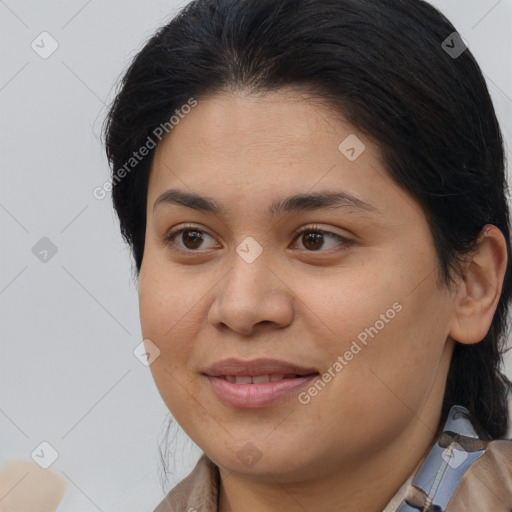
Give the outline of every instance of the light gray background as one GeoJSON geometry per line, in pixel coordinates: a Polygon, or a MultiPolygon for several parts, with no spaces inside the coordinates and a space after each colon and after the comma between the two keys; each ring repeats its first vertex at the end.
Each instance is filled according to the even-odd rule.
{"type": "MultiPolygon", "coordinates": [[[[0,220],[2,243],[0,273],[0,322],[2,339],[0,365],[0,467],[11,458],[27,458],[42,441],[48,441],[60,454],[51,468],[66,475],[70,486],[58,511],[149,512],[164,496],[158,477],[158,443],[169,416],[148,370],[132,353],[141,341],[136,286],[132,280],[128,249],[122,242],[109,197],[99,202],[91,191],[108,180],[109,171],[99,137],[107,106],[113,97],[114,85],[130,61],[157,27],[169,20],[186,1],[85,0],[81,1],[0,0],[0,163],[1,167],[0,220]],[[43,30],[49,32],[60,46],[48,59],[42,59],[30,46],[43,30]],[[46,262],[38,260],[31,249],[42,237],[50,238],[58,252],[46,262]]],[[[512,0],[441,0],[433,2],[445,13],[465,39],[485,73],[509,150],[512,138],[512,0]]],[[[170,431],[177,439],[176,470],[171,486],[185,476],[195,464],[199,451],[178,429],[170,431]]],[[[506,365],[511,376],[512,359],[506,365]]]]}

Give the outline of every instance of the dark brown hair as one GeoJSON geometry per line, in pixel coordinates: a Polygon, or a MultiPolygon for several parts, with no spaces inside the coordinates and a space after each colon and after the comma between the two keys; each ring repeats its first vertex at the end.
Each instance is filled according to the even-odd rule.
{"type": "MultiPolygon", "coordinates": [[[[501,373],[502,353],[506,339],[507,311],[511,293],[510,237],[502,136],[482,72],[468,48],[459,55],[449,50],[464,43],[454,37],[455,28],[438,10],[423,0],[194,0],[151,38],[130,64],[108,116],[105,128],[107,155],[115,174],[152,133],[189,99],[233,90],[274,91],[284,86],[300,86],[333,107],[351,123],[379,144],[389,176],[419,202],[429,222],[438,256],[441,281],[450,288],[455,272],[460,272],[462,259],[472,252],[484,224],[495,224],[506,237],[509,259],[501,296],[490,330],[480,343],[469,345],[456,343],[448,378],[443,407],[443,423],[451,404],[467,406],[493,439],[506,436],[508,424],[507,393],[512,383],[501,373]]],[[[136,168],[114,183],[112,194],[123,236],[131,246],[138,275],[144,251],[148,175],[154,150],[136,168]]]]}

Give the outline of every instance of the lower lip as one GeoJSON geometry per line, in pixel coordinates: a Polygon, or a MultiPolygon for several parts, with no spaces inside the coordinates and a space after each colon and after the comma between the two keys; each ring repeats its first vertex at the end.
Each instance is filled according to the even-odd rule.
{"type": "Polygon", "coordinates": [[[250,409],[266,407],[270,406],[290,396],[299,392],[301,388],[305,387],[314,379],[318,377],[318,373],[308,376],[284,379],[278,381],[253,384],[240,384],[232,383],[220,377],[206,376],[214,392],[222,402],[233,407],[250,409]]]}

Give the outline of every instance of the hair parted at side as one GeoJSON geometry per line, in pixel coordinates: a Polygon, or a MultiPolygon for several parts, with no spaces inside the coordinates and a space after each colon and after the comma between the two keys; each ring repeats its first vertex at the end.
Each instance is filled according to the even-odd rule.
{"type": "MultiPolygon", "coordinates": [[[[196,100],[219,93],[242,91],[257,94],[295,85],[324,102],[379,145],[387,171],[393,180],[419,202],[429,223],[438,255],[440,283],[450,287],[455,273],[461,273],[463,259],[474,250],[480,232],[486,223],[498,226],[507,240],[508,263],[501,296],[490,330],[482,342],[470,345],[455,344],[443,405],[442,423],[453,403],[463,405],[471,411],[493,439],[506,436],[508,425],[507,395],[512,384],[501,371],[508,329],[507,316],[512,287],[512,268],[503,140],[483,74],[468,48],[455,59],[441,45],[456,29],[436,8],[422,0],[196,0],[184,7],[177,16],[155,33],[135,57],[122,80],[105,125],[106,151],[113,173],[123,167],[154,131],[192,98],[196,100]]],[[[131,247],[138,275],[144,252],[147,190],[153,151],[112,187],[112,196],[123,236],[131,247]]]]}

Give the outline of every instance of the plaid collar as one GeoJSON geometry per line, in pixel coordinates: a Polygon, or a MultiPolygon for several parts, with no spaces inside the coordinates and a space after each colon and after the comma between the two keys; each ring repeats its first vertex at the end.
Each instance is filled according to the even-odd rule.
{"type": "Polygon", "coordinates": [[[442,432],[417,471],[407,491],[406,497],[397,508],[395,512],[445,512],[451,499],[460,483],[472,464],[484,455],[488,442],[488,436],[483,432],[475,418],[471,416],[467,409],[456,404],[450,410],[442,432]]]}
{"type": "MultiPolygon", "coordinates": [[[[482,429],[466,408],[456,405],[451,408],[441,434],[419,466],[397,492],[383,512],[488,512],[512,512],[512,441],[506,440],[490,441],[488,436],[482,429]]],[[[220,481],[219,469],[204,453],[193,470],[185,479],[175,486],[154,512],[218,512],[218,500],[220,481]]]]}

